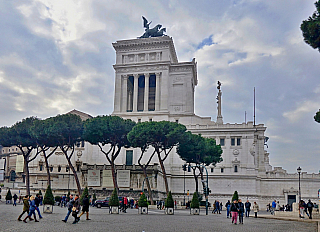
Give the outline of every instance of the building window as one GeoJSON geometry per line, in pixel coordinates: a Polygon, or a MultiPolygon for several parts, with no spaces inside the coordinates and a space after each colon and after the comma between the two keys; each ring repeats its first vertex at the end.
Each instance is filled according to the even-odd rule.
{"type": "Polygon", "coordinates": [[[81,165],[77,165],[77,172],[80,172],[80,169],[81,165]]]}
{"type": "Polygon", "coordinates": [[[220,144],[221,146],[225,146],[225,138],[220,138],[220,144]]]}
{"type": "Polygon", "coordinates": [[[9,151],[10,153],[10,148],[9,151]]]}
{"type": "Polygon", "coordinates": [[[241,138],[239,137],[237,138],[231,138],[231,146],[241,146],[241,138]]]}
{"type": "Polygon", "coordinates": [[[141,119],[139,117],[138,122],[139,123],[141,123],[141,119]]]}
{"type": "Polygon", "coordinates": [[[177,120],[175,120],[176,123],[180,123],[179,122],[178,118],[177,120]]]}
{"type": "Polygon", "coordinates": [[[10,173],[10,181],[15,181],[16,175],[16,173],[13,169],[10,173]]]}
{"type": "Polygon", "coordinates": [[[126,153],[126,165],[132,165],[133,163],[133,150],[127,150],[126,153]]]}
{"type": "Polygon", "coordinates": [[[50,166],[49,170],[50,168],[50,172],[53,172],[53,166],[50,166]]]}
{"type": "Polygon", "coordinates": [[[85,146],[85,142],[83,141],[81,141],[81,147],[84,147],[85,146]]]}
{"type": "Polygon", "coordinates": [[[224,173],[224,168],[221,168],[221,173],[224,173]]]}
{"type": "Polygon", "coordinates": [[[69,166],[66,167],[66,172],[69,172],[69,166]]]}
{"type": "Polygon", "coordinates": [[[214,171],[214,168],[211,168],[211,173],[215,172],[214,171]]]}
{"type": "Polygon", "coordinates": [[[61,172],[61,166],[58,166],[58,172],[61,172]]]}
{"type": "Polygon", "coordinates": [[[238,166],[236,164],[234,167],[234,172],[237,173],[238,171],[238,166]]]}
{"type": "Polygon", "coordinates": [[[41,163],[39,166],[39,170],[42,171],[43,171],[43,165],[41,163]]]}
{"type": "Polygon", "coordinates": [[[149,122],[152,122],[152,118],[149,118],[149,122]]]}

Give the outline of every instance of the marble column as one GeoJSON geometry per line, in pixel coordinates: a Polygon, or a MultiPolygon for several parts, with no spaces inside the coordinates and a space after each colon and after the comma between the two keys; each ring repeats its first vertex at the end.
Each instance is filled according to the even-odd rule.
{"type": "Polygon", "coordinates": [[[122,88],[123,91],[122,96],[122,112],[126,112],[128,109],[128,87],[127,89],[128,82],[127,84],[128,79],[128,75],[123,75],[122,78],[123,85],[122,88]]]}
{"type": "Polygon", "coordinates": [[[145,85],[144,100],[144,111],[148,111],[149,94],[149,74],[147,73],[144,74],[145,78],[145,85]]]}
{"type": "Polygon", "coordinates": [[[155,101],[155,111],[159,111],[160,109],[160,73],[155,73],[156,75],[156,86],[155,101]]]}
{"type": "Polygon", "coordinates": [[[133,99],[133,112],[137,112],[138,98],[138,82],[139,74],[135,74],[133,75],[134,77],[134,84],[133,99]]]}

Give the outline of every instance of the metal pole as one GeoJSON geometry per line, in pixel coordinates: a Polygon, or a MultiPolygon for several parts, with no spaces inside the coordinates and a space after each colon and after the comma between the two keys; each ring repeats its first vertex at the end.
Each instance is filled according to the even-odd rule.
{"type": "Polygon", "coordinates": [[[185,169],[184,172],[184,207],[186,205],[185,198],[185,169]]]}
{"type": "Polygon", "coordinates": [[[301,194],[300,181],[300,171],[299,173],[299,203],[301,200],[301,194]]]}

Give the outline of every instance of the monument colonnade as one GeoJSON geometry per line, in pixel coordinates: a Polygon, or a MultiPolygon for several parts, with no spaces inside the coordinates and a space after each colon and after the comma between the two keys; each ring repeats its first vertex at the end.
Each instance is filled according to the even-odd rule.
{"type": "Polygon", "coordinates": [[[121,75],[122,97],[122,106],[121,111],[123,112],[160,111],[160,80],[161,72],[156,73],[131,74],[121,75]],[[145,84],[139,84],[140,81],[145,84]],[[141,104],[141,99],[143,101],[141,104]],[[141,94],[141,96],[138,95],[141,94]]]}

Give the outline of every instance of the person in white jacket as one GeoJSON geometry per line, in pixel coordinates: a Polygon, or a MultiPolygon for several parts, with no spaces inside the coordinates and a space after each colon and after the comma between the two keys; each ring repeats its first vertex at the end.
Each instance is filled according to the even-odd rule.
{"type": "Polygon", "coordinates": [[[255,216],[255,218],[257,218],[257,214],[259,211],[259,205],[255,202],[254,201],[253,209],[255,216]]]}

